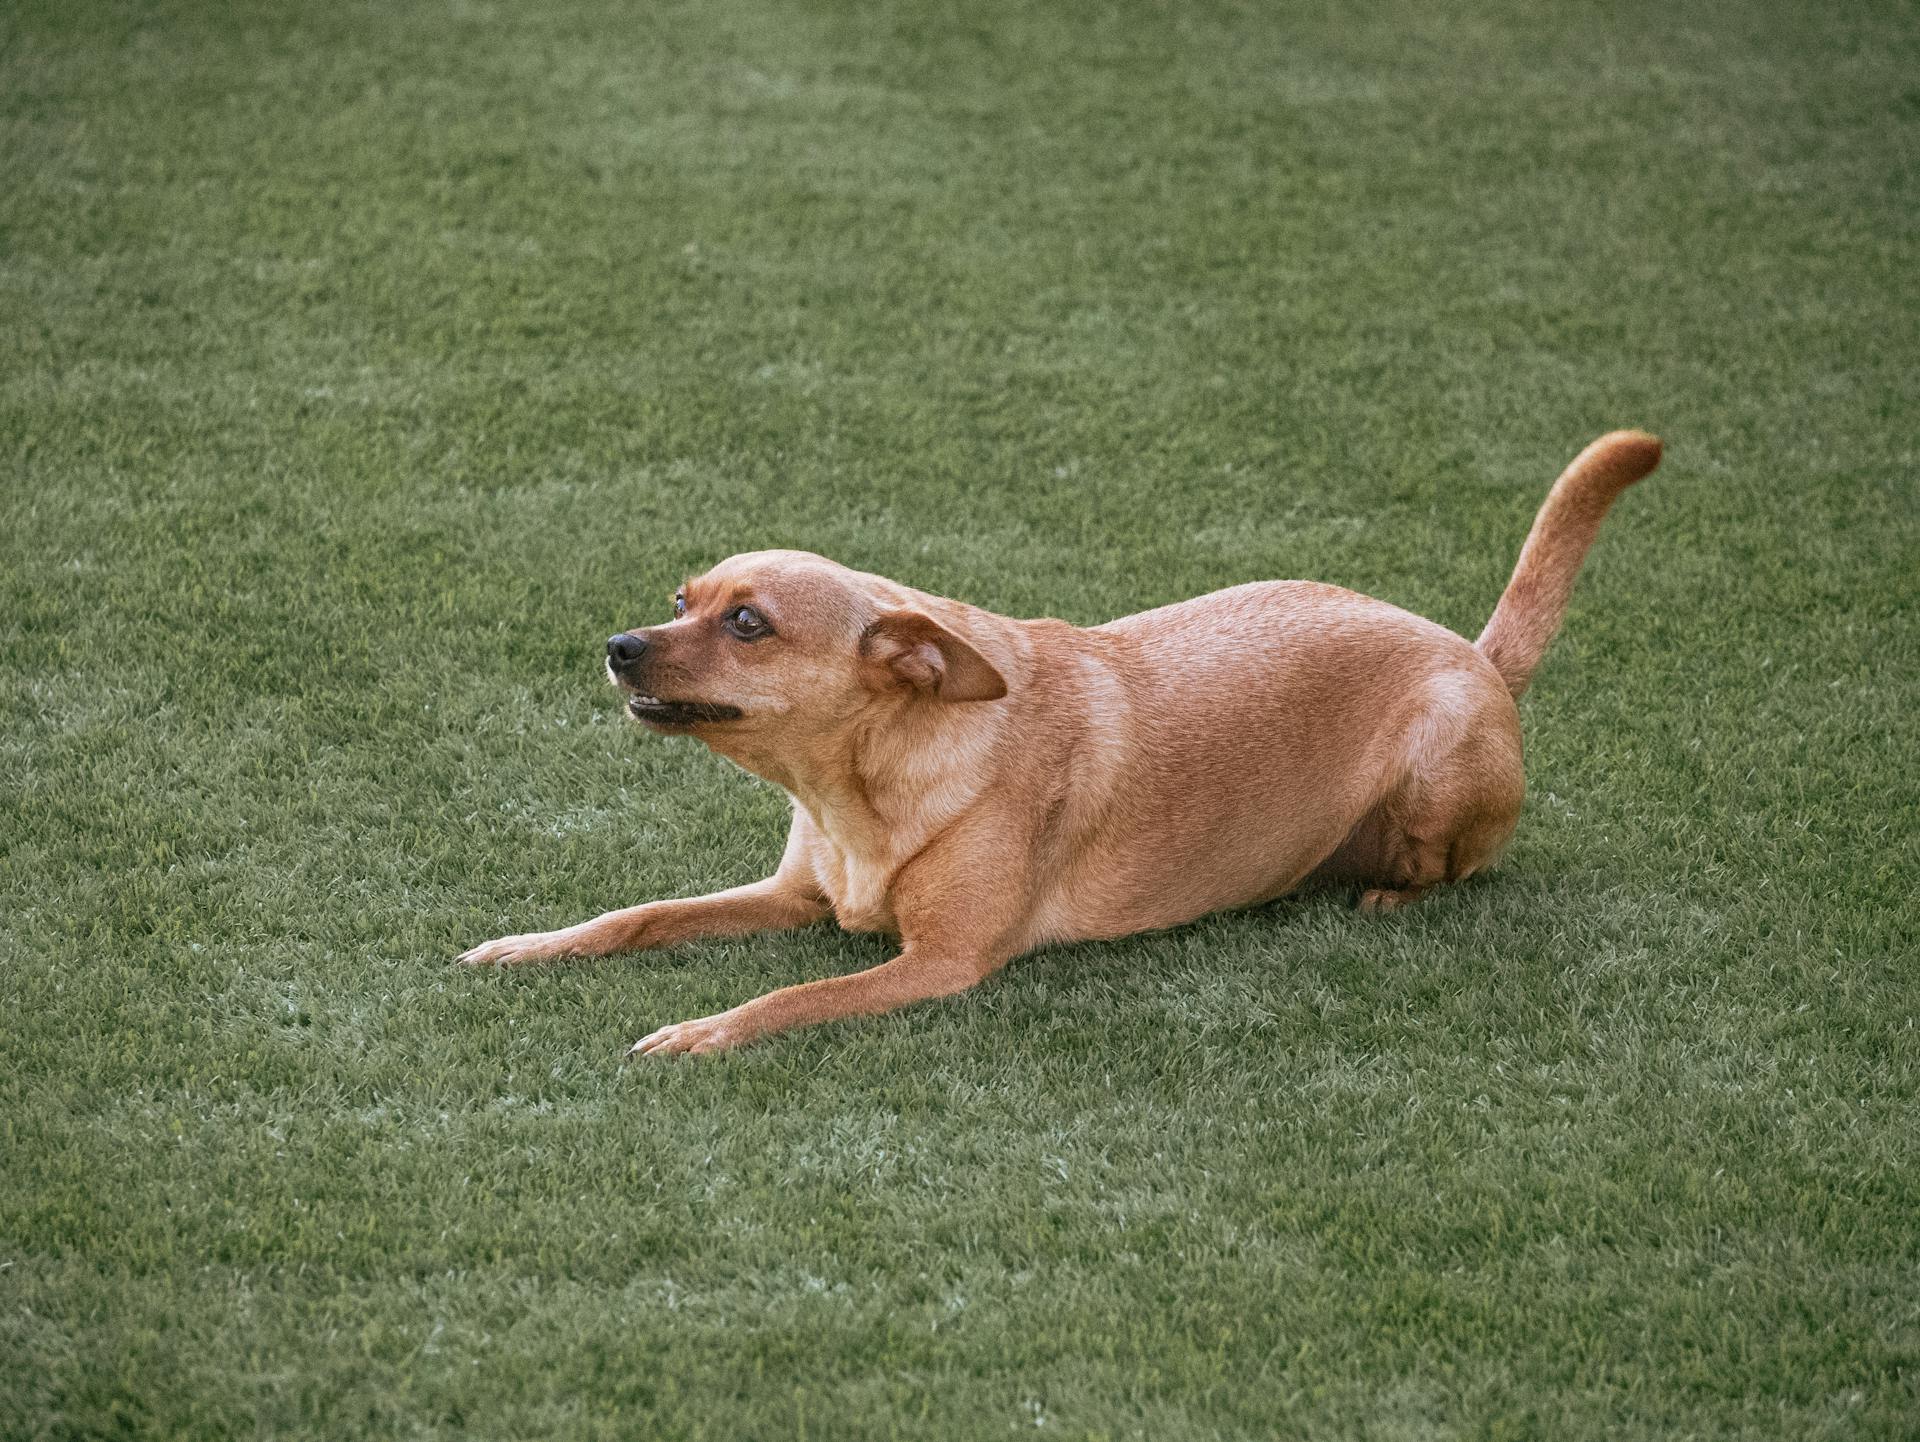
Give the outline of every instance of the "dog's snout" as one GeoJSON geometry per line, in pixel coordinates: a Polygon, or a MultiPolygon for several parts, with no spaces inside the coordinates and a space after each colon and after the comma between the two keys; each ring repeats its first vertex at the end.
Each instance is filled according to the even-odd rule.
{"type": "Polygon", "coordinates": [[[607,651],[610,664],[617,668],[631,665],[639,661],[645,653],[648,643],[644,638],[630,633],[621,633],[608,638],[607,651]]]}

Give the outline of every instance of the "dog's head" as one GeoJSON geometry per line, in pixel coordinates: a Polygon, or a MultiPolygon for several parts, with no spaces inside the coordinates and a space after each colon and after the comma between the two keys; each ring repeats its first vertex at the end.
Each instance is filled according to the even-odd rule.
{"type": "Polygon", "coordinates": [[[628,696],[629,713],[658,732],[695,734],[717,745],[762,734],[825,733],[877,707],[995,700],[1007,694],[1003,676],[952,623],[943,625],[913,603],[914,593],[807,552],[771,551],[733,556],[682,586],[673,599],[674,618],[664,624],[621,632],[607,642],[607,674],[628,696]]]}

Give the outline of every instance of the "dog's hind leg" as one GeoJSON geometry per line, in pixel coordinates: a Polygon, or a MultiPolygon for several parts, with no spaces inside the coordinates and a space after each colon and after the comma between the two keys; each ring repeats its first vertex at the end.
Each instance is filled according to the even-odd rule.
{"type": "Polygon", "coordinates": [[[1366,884],[1357,904],[1362,912],[1385,912],[1413,904],[1435,885],[1463,880],[1495,861],[1513,831],[1519,811],[1517,794],[1465,799],[1444,794],[1446,786],[1414,785],[1381,803],[1381,846],[1360,879],[1366,884]]]}
{"type": "Polygon", "coordinates": [[[1437,706],[1409,728],[1405,768],[1399,781],[1365,816],[1318,872],[1322,877],[1361,883],[1360,911],[1388,911],[1414,903],[1435,885],[1462,880],[1494,862],[1515,828],[1524,792],[1518,724],[1510,700],[1487,685],[1469,685],[1456,676],[1443,678],[1434,688],[1437,706]]]}

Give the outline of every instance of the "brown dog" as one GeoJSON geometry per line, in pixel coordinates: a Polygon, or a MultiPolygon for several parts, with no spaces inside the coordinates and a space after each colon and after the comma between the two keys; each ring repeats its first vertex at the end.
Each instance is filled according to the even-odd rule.
{"type": "Polygon", "coordinates": [[[781,989],[718,1015],[661,1028],[629,1054],[716,1051],[777,1031],[963,991],[1039,943],[1123,936],[1273,899],[1314,877],[1359,884],[1362,910],[1390,910],[1491,864],[1515,828],[1524,788],[1517,701],[1560,623],[1583,558],[1615,497],[1658,465],[1661,443],[1642,432],[1615,432],[1589,445],[1551,489],[1493,617],[1476,643],[1376,599],[1306,581],[1246,584],[1084,630],[1056,620],[1013,620],[795,551],[735,555],[683,587],[671,623],[612,637],[607,669],[637,719],[662,734],[688,734],[791,794],[794,815],[783,859],[771,879],[704,897],[648,903],[555,931],[503,937],[465,952],[463,963],[513,963],[662,946],[693,938],[801,926],[833,913],[844,928],[898,934],[900,955],[864,972],[781,989]]]}

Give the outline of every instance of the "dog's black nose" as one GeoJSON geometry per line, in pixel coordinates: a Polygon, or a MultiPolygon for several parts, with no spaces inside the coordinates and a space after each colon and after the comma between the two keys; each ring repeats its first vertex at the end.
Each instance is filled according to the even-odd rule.
{"type": "Polygon", "coordinates": [[[644,654],[648,645],[644,638],[628,633],[620,633],[609,638],[607,648],[609,660],[616,667],[630,665],[638,661],[644,654]]]}

